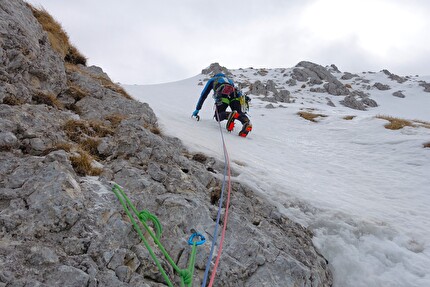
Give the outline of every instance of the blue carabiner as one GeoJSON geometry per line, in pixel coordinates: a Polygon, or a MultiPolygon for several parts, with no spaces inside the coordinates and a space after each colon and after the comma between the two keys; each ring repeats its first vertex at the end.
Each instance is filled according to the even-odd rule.
{"type": "Polygon", "coordinates": [[[206,240],[204,236],[201,234],[196,232],[192,234],[189,239],[188,242],[189,245],[193,245],[194,243],[198,246],[204,244],[206,240]],[[193,241],[194,237],[196,237],[197,235],[200,239],[200,241],[195,242],[193,241]]]}

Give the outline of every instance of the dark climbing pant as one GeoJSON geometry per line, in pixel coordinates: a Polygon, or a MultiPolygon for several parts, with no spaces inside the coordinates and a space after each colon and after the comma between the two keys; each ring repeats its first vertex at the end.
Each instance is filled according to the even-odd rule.
{"type": "Polygon", "coordinates": [[[239,114],[238,120],[243,124],[249,122],[249,120],[245,113],[242,112],[241,107],[240,101],[237,99],[233,99],[235,100],[230,100],[228,104],[222,101],[217,101],[216,104],[216,108],[217,112],[215,112],[214,118],[218,120],[218,121],[222,121],[228,119],[230,112],[225,110],[230,106],[231,110],[236,110],[239,114]],[[217,119],[217,114],[219,115],[219,119],[217,119]]]}

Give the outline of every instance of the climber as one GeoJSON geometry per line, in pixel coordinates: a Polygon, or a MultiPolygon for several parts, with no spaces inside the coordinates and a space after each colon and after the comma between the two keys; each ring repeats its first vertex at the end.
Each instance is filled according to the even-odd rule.
{"type": "Polygon", "coordinates": [[[226,129],[230,132],[234,129],[234,122],[237,118],[242,124],[242,128],[238,135],[245,138],[252,129],[252,125],[246,114],[246,110],[241,107],[247,106],[250,99],[249,97],[242,95],[241,91],[235,87],[234,82],[222,73],[218,73],[208,81],[202,92],[197,104],[196,109],[191,116],[197,117],[200,110],[209,93],[213,90],[214,92],[213,98],[214,97],[216,108],[214,118],[219,122],[227,119],[226,129]],[[232,112],[226,110],[230,106],[232,112]]]}

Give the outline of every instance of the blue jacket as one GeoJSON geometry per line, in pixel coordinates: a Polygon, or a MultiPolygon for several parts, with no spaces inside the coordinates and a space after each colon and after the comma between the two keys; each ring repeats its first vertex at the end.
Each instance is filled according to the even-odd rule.
{"type": "Polygon", "coordinates": [[[227,83],[233,86],[234,86],[234,82],[230,79],[226,77],[224,73],[218,73],[208,81],[202,92],[197,104],[196,109],[196,110],[200,110],[201,109],[204,102],[211,91],[212,90],[216,91],[214,90],[219,86],[227,83]],[[217,87],[213,86],[216,82],[217,87]]]}

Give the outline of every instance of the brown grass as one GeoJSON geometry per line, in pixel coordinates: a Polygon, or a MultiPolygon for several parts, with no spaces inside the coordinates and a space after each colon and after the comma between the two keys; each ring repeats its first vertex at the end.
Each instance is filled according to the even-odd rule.
{"type": "Polygon", "coordinates": [[[351,120],[355,118],[355,116],[344,116],[343,119],[346,120],[351,120]]]}
{"type": "Polygon", "coordinates": [[[70,81],[68,81],[67,85],[68,87],[66,91],[67,94],[71,95],[74,99],[76,101],[78,101],[90,95],[89,94],[89,93],[85,91],[82,90],[79,86],[74,83],[70,81]]]}
{"type": "Polygon", "coordinates": [[[65,61],[76,65],[81,64],[86,65],[86,58],[70,43],[69,38],[67,34],[63,29],[60,23],[55,20],[44,8],[37,9],[29,4],[27,4],[30,9],[35,17],[41,25],[43,29],[48,33],[48,38],[50,43],[52,47],[56,52],[60,54],[65,61]]]}
{"type": "Polygon", "coordinates": [[[423,144],[423,147],[426,148],[430,148],[430,142],[427,142],[423,144]]]}
{"type": "Polygon", "coordinates": [[[79,120],[69,120],[65,123],[64,128],[64,130],[69,139],[75,142],[79,143],[84,135],[91,136],[95,136],[96,134],[95,133],[85,121],[79,120]]]}
{"type": "Polygon", "coordinates": [[[96,120],[90,120],[92,121],[88,121],[88,122],[90,126],[95,132],[97,136],[101,137],[105,137],[109,135],[113,135],[114,134],[114,130],[110,127],[105,125],[102,121],[96,120]]]}
{"type": "Polygon", "coordinates": [[[378,115],[376,118],[383,119],[388,121],[390,122],[386,124],[383,126],[387,129],[396,130],[401,129],[407,126],[409,126],[413,127],[414,126],[412,122],[408,120],[397,118],[389,116],[378,115]]]}
{"type": "Polygon", "coordinates": [[[420,120],[413,120],[414,123],[418,124],[418,126],[424,127],[430,129],[430,122],[428,122],[420,120]]]}
{"type": "Polygon", "coordinates": [[[144,125],[144,127],[152,132],[153,134],[160,135],[162,134],[161,129],[157,126],[151,124],[148,124],[144,125]]]}
{"type": "Polygon", "coordinates": [[[112,127],[115,128],[119,126],[122,121],[123,120],[127,118],[128,117],[122,114],[113,114],[111,115],[104,116],[106,117],[104,118],[110,122],[111,122],[112,127]]]}
{"type": "Polygon", "coordinates": [[[297,113],[299,116],[305,119],[314,122],[318,122],[315,119],[318,117],[327,117],[327,115],[319,114],[310,113],[310,112],[301,111],[297,113]]]}
{"type": "Polygon", "coordinates": [[[97,158],[99,158],[99,153],[97,149],[97,148],[100,143],[100,139],[96,138],[86,138],[80,142],[80,146],[83,150],[96,157],[97,158]]]}
{"type": "Polygon", "coordinates": [[[101,76],[100,77],[96,77],[93,75],[91,75],[93,78],[99,80],[102,86],[115,92],[120,94],[124,97],[128,99],[133,99],[122,87],[118,85],[113,83],[111,80],[101,76]]]}
{"type": "Polygon", "coordinates": [[[102,169],[98,168],[94,168],[92,164],[93,160],[92,156],[87,152],[82,150],[78,150],[77,155],[71,156],[70,157],[71,162],[74,169],[77,174],[81,176],[87,176],[85,175],[95,176],[99,175],[102,173],[102,169]]]}
{"type": "Polygon", "coordinates": [[[64,59],[66,62],[71,63],[75,65],[81,64],[85,66],[86,66],[87,58],[82,55],[77,49],[77,48],[71,45],[70,45],[68,49],[67,53],[64,59]]]}
{"type": "Polygon", "coordinates": [[[83,114],[82,113],[81,109],[74,103],[70,104],[67,104],[65,105],[66,109],[67,109],[74,112],[75,113],[79,115],[83,114]]]}
{"type": "Polygon", "coordinates": [[[104,137],[108,135],[112,135],[114,132],[112,128],[105,125],[103,122],[94,120],[90,121],[80,120],[68,120],[64,125],[64,130],[69,139],[77,143],[81,143],[89,137],[104,137]]]}
{"type": "Polygon", "coordinates": [[[46,104],[46,105],[54,107],[58,109],[63,109],[64,107],[62,103],[58,100],[54,94],[50,93],[46,93],[39,91],[40,92],[36,92],[32,97],[32,101],[36,102],[38,104],[46,104]]]}
{"type": "Polygon", "coordinates": [[[16,106],[23,105],[25,102],[22,100],[14,96],[9,95],[4,98],[3,99],[3,104],[6,104],[12,106],[16,106]]]}

